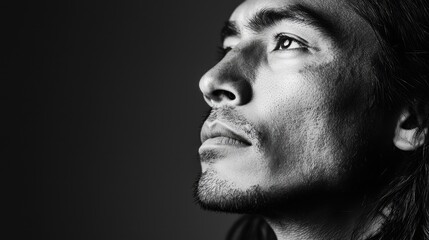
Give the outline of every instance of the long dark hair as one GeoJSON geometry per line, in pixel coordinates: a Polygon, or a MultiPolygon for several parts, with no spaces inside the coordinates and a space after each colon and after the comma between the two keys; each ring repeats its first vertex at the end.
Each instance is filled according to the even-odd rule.
{"type": "MultiPolygon", "coordinates": [[[[396,110],[400,107],[409,106],[411,111],[423,118],[416,120],[419,127],[419,133],[428,135],[424,130],[429,128],[429,0],[350,0],[349,5],[370,24],[378,39],[380,51],[374,58],[374,70],[377,80],[377,103],[387,111],[396,110]]],[[[401,169],[384,189],[378,201],[367,206],[370,210],[367,219],[382,214],[384,209],[389,209],[389,213],[385,217],[383,225],[376,234],[367,238],[369,240],[412,240],[429,239],[429,138],[426,137],[423,146],[410,153],[402,153],[401,156],[406,164],[401,169]]],[[[244,216],[232,227],[226,240],[276,240],[275,235],[268,225],[260,216],[244,216]]],[[[352,239],[359,239],[360,229],[356,229],[352,239]]]]}

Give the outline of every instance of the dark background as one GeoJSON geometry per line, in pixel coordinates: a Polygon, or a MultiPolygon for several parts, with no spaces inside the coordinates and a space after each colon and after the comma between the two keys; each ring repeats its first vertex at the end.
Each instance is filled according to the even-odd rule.
{"type": "Polygon", "coordinates": [[[237,216],[203,211],[193,203],[192,186],[200,167],[197,157],[199,142],[199,130],[206,107],[198,88],[199,79],[216,61],[216,47],[219,43],[219,30],[239,1],[224,0],[152,1],[38,1],[1,3],[1,38],[6,41],[1,48],[1,87],[3,118],[2,138],[1,197],[2,235],[11,235],[7,239],[198,239],[211,240],[224,239],[227,230],[237,216]]]}

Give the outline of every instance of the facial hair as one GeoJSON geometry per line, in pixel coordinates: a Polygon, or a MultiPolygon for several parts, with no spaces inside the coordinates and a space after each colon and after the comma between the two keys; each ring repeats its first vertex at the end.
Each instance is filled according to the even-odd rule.
{"type": "MultiPolygon", "coordinates": [[[[240,190],[231,183],[225,180],[219,179],[216,170],[209,169],[198,176],[194,186],[194,200],[204,209],[215,211],[221,211],[243,213],[256,212],[262,206],[266,205],[266,196],[261,190],[259,186],[253,186],[245,190],[240,190]]],[[[255,126],[242,115],[240,115],[232,106],[223,106],[225,107],[211,109],[210,114],[206,116],[206,121],[222,120],[242,130],[255,146],[258,151],[262,151],[263,135],[257,131],[255,126]]],[[[221,153],[210,150],[206,150],[199,155],[200,161],[209,163],[221,157],[221,153]]]]}

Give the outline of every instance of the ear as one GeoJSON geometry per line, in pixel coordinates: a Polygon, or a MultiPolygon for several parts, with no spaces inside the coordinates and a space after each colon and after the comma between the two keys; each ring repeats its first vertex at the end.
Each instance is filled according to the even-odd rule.
{"type": "Polygon", "coordinates": [[[395,131],[393,142],[396,147],[401,150],[406,151],[411,151],[415,150],[420,147],[424,144],[427,131],[427,127],[423,131],[419,131],[419,117],[415,113],[411,112],[407,109],[402,111],[402,112],[398,120],[397,125],[395,131]]]}

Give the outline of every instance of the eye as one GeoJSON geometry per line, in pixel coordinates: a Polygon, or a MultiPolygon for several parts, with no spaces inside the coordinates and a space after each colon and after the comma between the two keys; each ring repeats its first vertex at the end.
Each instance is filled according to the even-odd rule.
{"type": "Polygon", "coordinates": [[[305,44],[304,44],[297,40],[291,37],[281,34],[280,34],[275,37],[276,43],[276,45],[273,51],[282,50],[293,50],[302,49],[306,48],[305,44]]]}
{"type": "Polygon", "coordinates": [[[232,48],[230,47],[225,47],[227,48],[222,47],[218,47],[218,61],[222,60],[232,48]]]}

